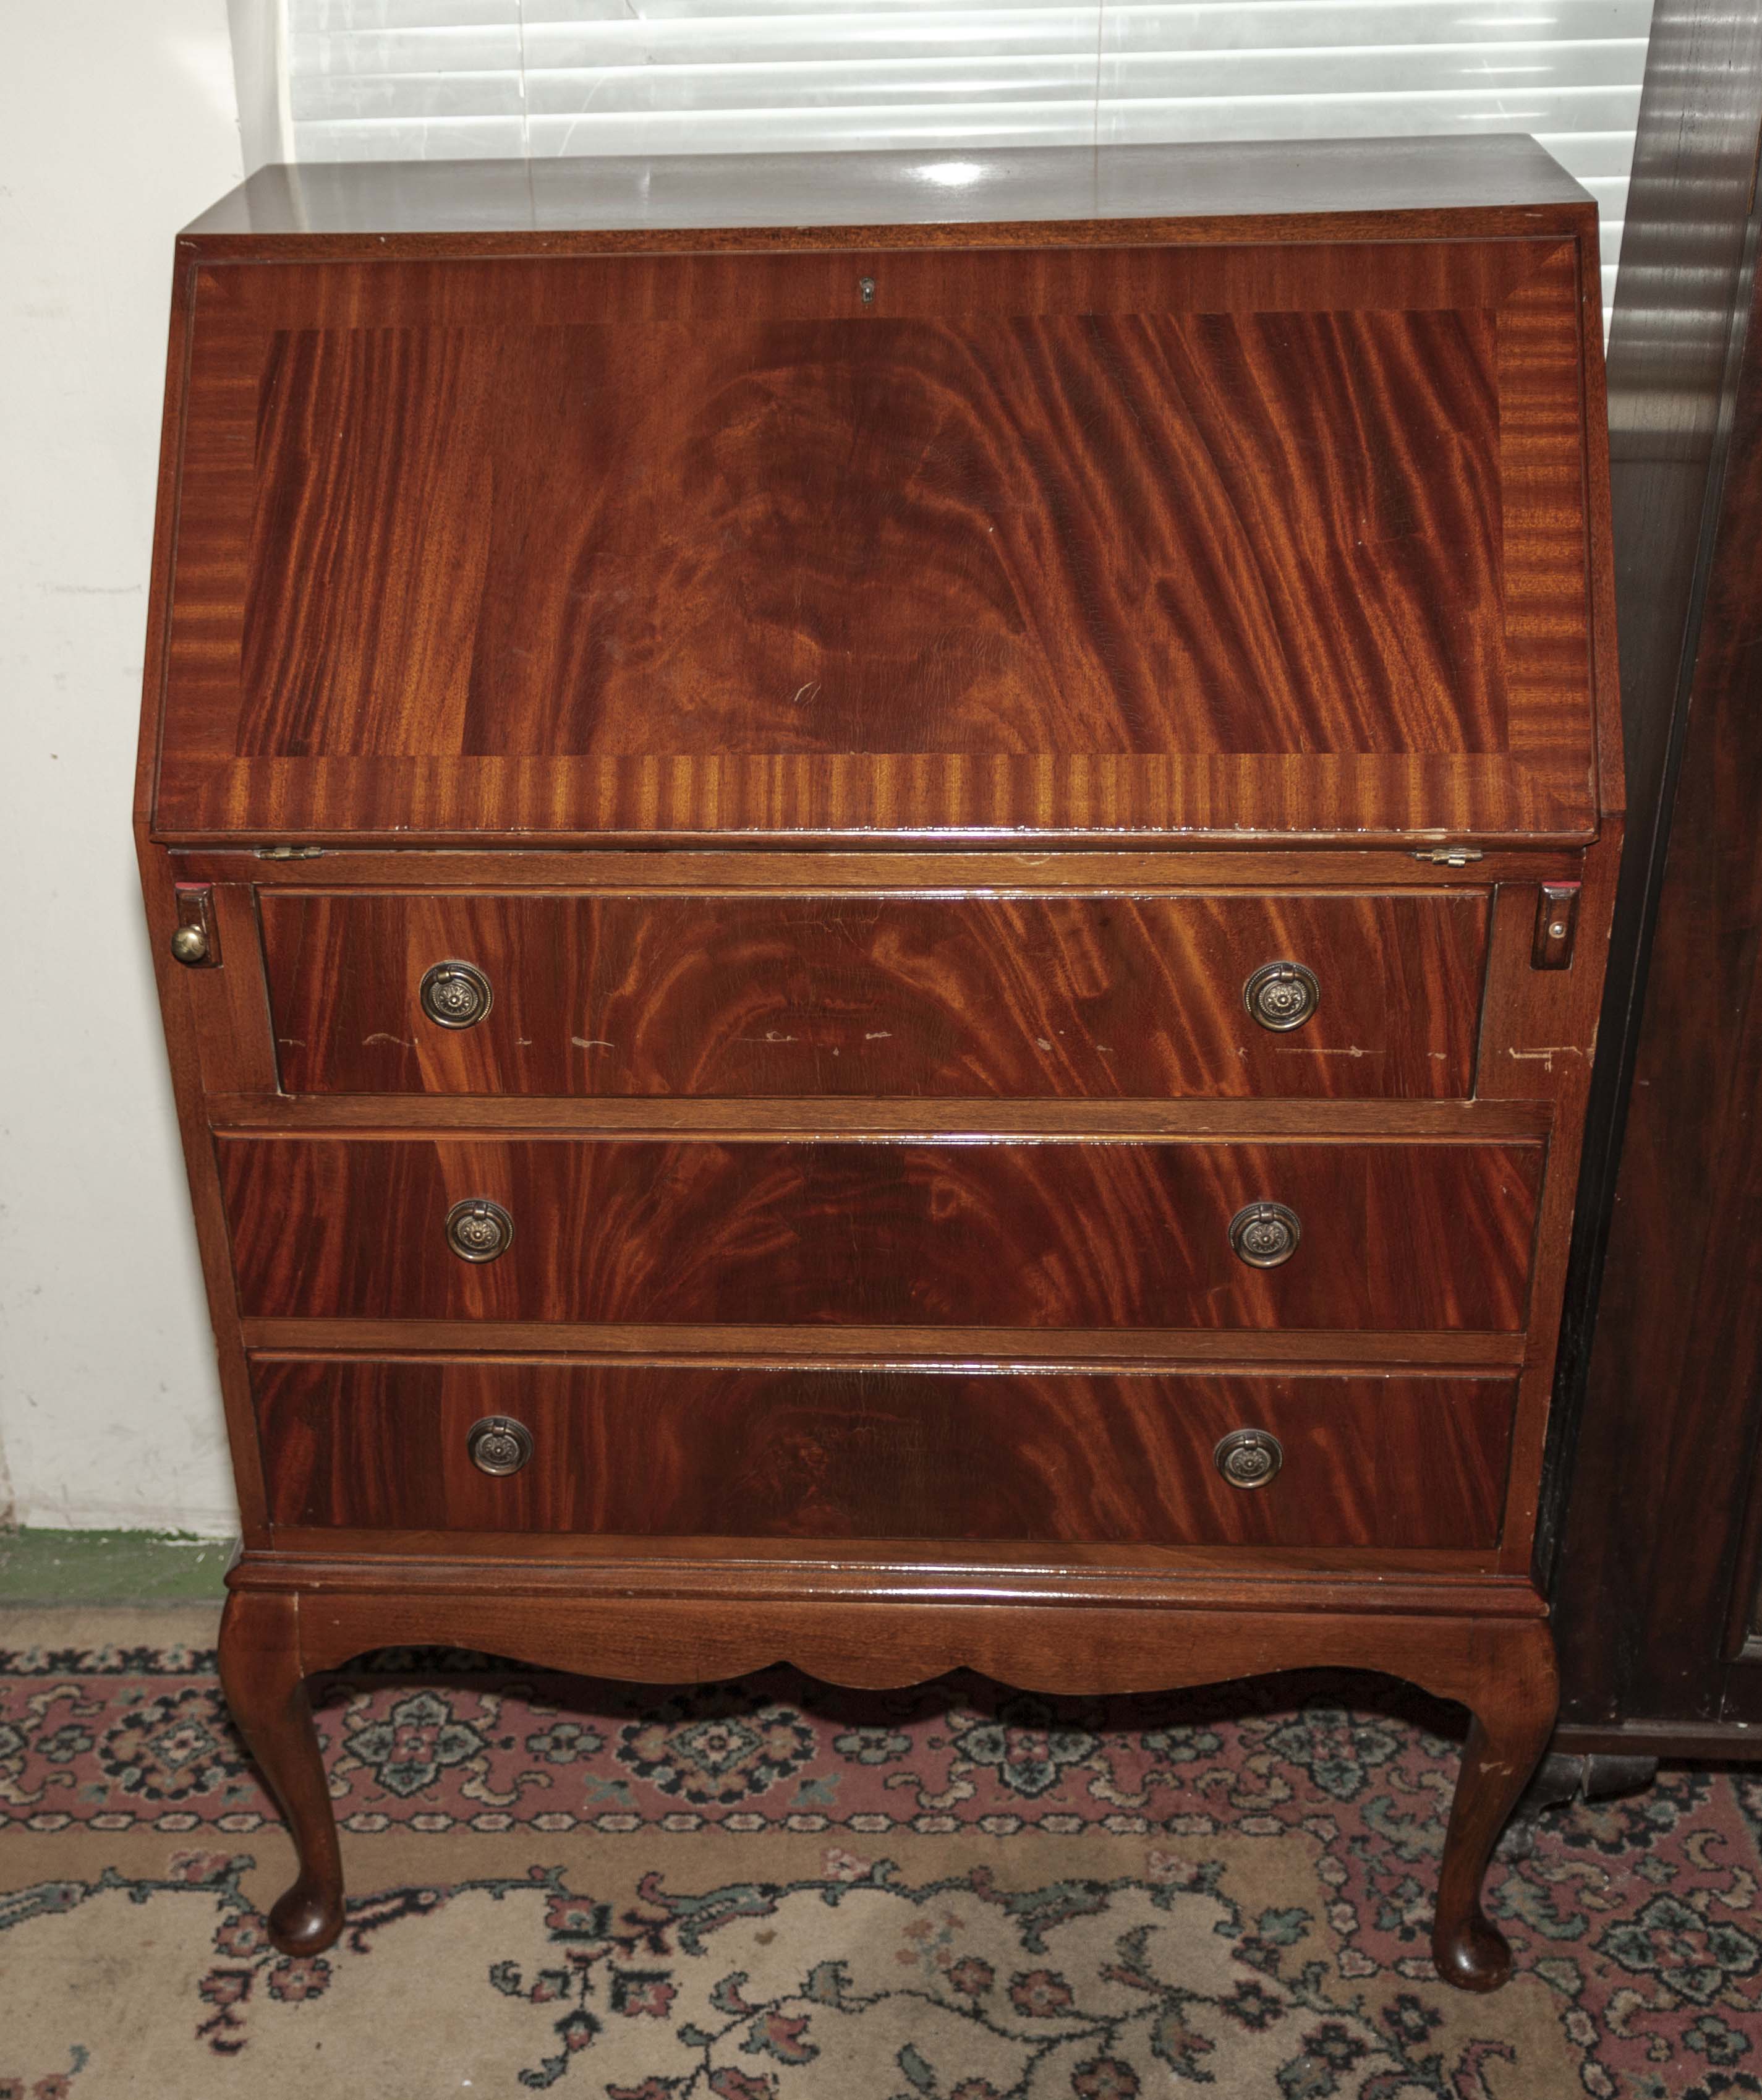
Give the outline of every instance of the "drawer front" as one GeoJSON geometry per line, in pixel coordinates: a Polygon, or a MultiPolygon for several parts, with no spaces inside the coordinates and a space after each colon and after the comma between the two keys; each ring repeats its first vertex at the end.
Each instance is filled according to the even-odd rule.
{"type": "Polygon", "coordinates": [[[1447,1328],[1515,1330],[1523,1325],[1541,1149],[1535,1145],[634,1140],[562,1138],[514,1140],[228,1137],[217,1145],[245,1315],[678,1323],[776,1322],[1047,1327],[1447,1328]],[[1271,1201],[1296,1214],[1302,1240],[1282,1267],[1251,1268],[1232,1249],[1229,1228],[1244,1207],[1271,1201]],[[513,1241],[498,1259],[466,1260],[448,1246],[448,1213],[479,1199],[503,1207],[513,1241]]]}
{"type": "Polygon", "coordinates": [[[1474,1548],[1497,1544],[1513,1400],[1512,1384],[1495,1379],[1122,1376],[497,1363],[257,1361],[253,1373],[272,1520],[277,1526],[782,1539],[935,1538],[1047,1542],[1474,1548]],[[1224,1480],[1214,1454],[1220,1439],[1245,1427],[1276,1438],[1283,1462],[1265,1485],[1244,1489],[1224,1480]],[[472,1461],[471,1431],[491,1417],[512,1418],[531,1436],[531,1454],[513,1474],[492,1477],[472,1461]]]}
{"type": "Polygon", "coordinates": [[[1487,933],[1487,893],[1037,898],[286,893],[270,891],[260,903],[281,1083],[291,1093],[392,1092],[547,1096],[1451,1096],[1469,1092],[1487,933]],[[1295,1027],[1270,1027],[1253,1018],[1244,994],[1256,973],[1275,963],[1299,964],[1315,977],[1315,1005],[1295,1027]],[[463,1026],[438,1021],[424,1006],[424,980],[454,960],[482,973],[463,1026]]]}

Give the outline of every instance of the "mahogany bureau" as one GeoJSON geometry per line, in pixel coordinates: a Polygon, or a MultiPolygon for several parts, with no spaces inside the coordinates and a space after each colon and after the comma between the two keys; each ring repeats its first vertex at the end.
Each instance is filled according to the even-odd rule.
{"type": "Polygon", "coordinates": [[[244,1519],[221,1643],[227,1696],[299,1849],[272,1930],[285,1950],[324,1947],[343,1919],[338,1848],[303,1680],[377,1643],[456,1643],[613,1678],[721,1679],[785,1658],[844,1685],[894,1686],[964,1665],[1046,1692],[1129,1692],[1326,1663],[1394,1672],[1473,1711],[1438,1891],[1434,1953],[1451,1981],[1490,1988],[1509,1958],[1478,1895],[1491,1844],[1550,1729],[1556,1691],[1531,1536],[1620,810],[1595,206],[1530,140],[264,170],[178,240],[138,809],[141,861],[244,1519]]]}

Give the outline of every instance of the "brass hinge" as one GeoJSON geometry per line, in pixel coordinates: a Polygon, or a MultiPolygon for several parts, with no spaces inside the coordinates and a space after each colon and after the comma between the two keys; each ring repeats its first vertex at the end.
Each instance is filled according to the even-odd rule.
{"type": "Polygon", "coordinates": [[[1417,860],[1442,866],[1460,867],[1481,860],[1484,856],[1482,849],[1462,845],[1416,850],[1412,856],[1417,860]]]}
{"type": "Polygon", "coordinates": [[[271,861],[283,861],[310,858],[320,856],[324,849],[317,845],[279,845],[255,849],[255,857],[271,861]]]}

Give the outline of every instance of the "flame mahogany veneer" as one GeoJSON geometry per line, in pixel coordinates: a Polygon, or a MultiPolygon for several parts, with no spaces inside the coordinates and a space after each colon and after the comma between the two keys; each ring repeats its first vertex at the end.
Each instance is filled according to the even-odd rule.
{"type": "Polygon", "coordinates": [[[1516,1330],[1522,1328],[1541,1152],[1540,1146],[1037,1142],[647,1142],[577,1136],[504,1142],[222,1136],[218,1148],[242,1312],[249,1317],[716,1324],[822,1322],[845,1326],[1516,1330]],[[1249,1268],[1231,1251],[1227,1229],[1239,1210],[1269,1194],[1295,1209],[1306,1232],[1297,1256],[1278,1269],[1249,1268]],[[461,1262],[447,1246],[443,1224],[452,1206],[481,1195],[501,1203],[517,1223],[513,1245],[492,1263],[461,1262]]]}
{"type": "Polygon", "coordinates": [[[281,1084],[290,1092],[729,1097],[854,1095],[1038,1097],[1467,1096],[1488,934],[1485,891],[1390,895],[764,898],[337,893],[317,890],[265,895],[260,908],[281,1084]],[[1250,1020],[1240,995],[1251,972],[1274,955],[1319,958],[1328,997],[1300,1035],[1272,1034],[1250,1020]],[[407,1026],[422,977],[438,955],[474,958],[496,985],[496,1003],[481,1025],[457,1032],[407,1026]]]}
{"type": "Polygon", "coordinates": [[[447,1642],[636,1679],[730,1675],[785,1657],[843,1683],[896,1685],[965,1665],[1047,1692],[1132,1691],[1323,1663],[1389,1670],[1466,1704],[1473,1717],[1440,1880],[1434,1949],[1447,1978],[1490,1988],[1509,1958],[1478,1906],[1481,1873],[1553,1718],[1553,1649],[1531,1570],[1535,1508],[1620,819],[1594,205],[1527,140],[976,153],[969,190],[929,182],[914,157],[262,170],[178,242],[137,811],[141,862],[244,1524],[221,1644],[227,1696],[294,1833],[300,1869],[271,1921],[279,1946],[313,1952],[341,1929],[341,1868],[304,1680],[376,1643],[447,1642]],[[1283,1031],[1251,1013],[1245,987],[1271,964],[1312,973],[1314,1011],[1283,1031]],[[1231,1220],[1264,1203],[1296,1215],[1296,1252],[1262,1269],[1233,1251],[1231,1220]],[[1233,1432],[1275,1439],[1283,1463],[1258,1486],[1222,1471],[1233,1432]],[[465,1013],[423,1004],[439,964],[472,965],[465,1013]],[[481,1263],[448,1242],[498,1229],[512,1242],[481,1263]]]}
{"type": "Polygon", "coordinates": [[[275,1524],[293,1530],[536,1531],[629,1537],[1008,1540],[1042,1542],[1491,1548],[1497,1541],[1515,1385],[1508,1379],[1131,1377],[999,1371],[763,1369],[697,1364],[632,1368],[434,1359],[398,1364],[264,1359],[256,1383],[275,1524]],[[1210,1455],[1219,1438],[1249,1419],[1280,1438],[1292,1474],[1286,1494],[1244,1493],[1222,1480],[1210,1455]],[[535,1433],[534,1459],[509,1480],[488,1478],[466,1460],[465,1440],[474,1422],[500,1413],[518,1416],[535,1433]]]}

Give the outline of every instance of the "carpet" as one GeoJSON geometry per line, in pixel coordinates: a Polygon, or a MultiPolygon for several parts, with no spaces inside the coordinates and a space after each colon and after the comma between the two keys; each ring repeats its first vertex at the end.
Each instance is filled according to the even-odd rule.
{"type": "Polygon", "coordinates": [[[0,2100],[510,2095],[554,2089],[590,2100],[1130,2100],[1210,2091],[1276,2100],[1566,2100],[1574,2093],[1659,2100],[1762,2093],[1762,1780],[1703,1771],[1669,1771],[1645,1795],[1549,1817],[1528,1855],[1495,1864],[1488,1907],[1514,1942],[1516,1974],[1502,1993],[1473,1999],[1438,1984],[1426,1956],[1430,1897],[1459,1748],[1452,1712],[1379,1679],[1306,1678],[1139,1701],[1045,1701],[962,1678],[898,1693],[841,1693],[782,1670],[689,1691],[591,1684],[438,1652],[385,1652],[331,1682],[319,1711],[350,1886],[347,1933],[321,1958],[277,1956],[262,1923],[292,1856],[225,1718],[209,1648],[92,1618],[0,1633],[0,2100]]]}

